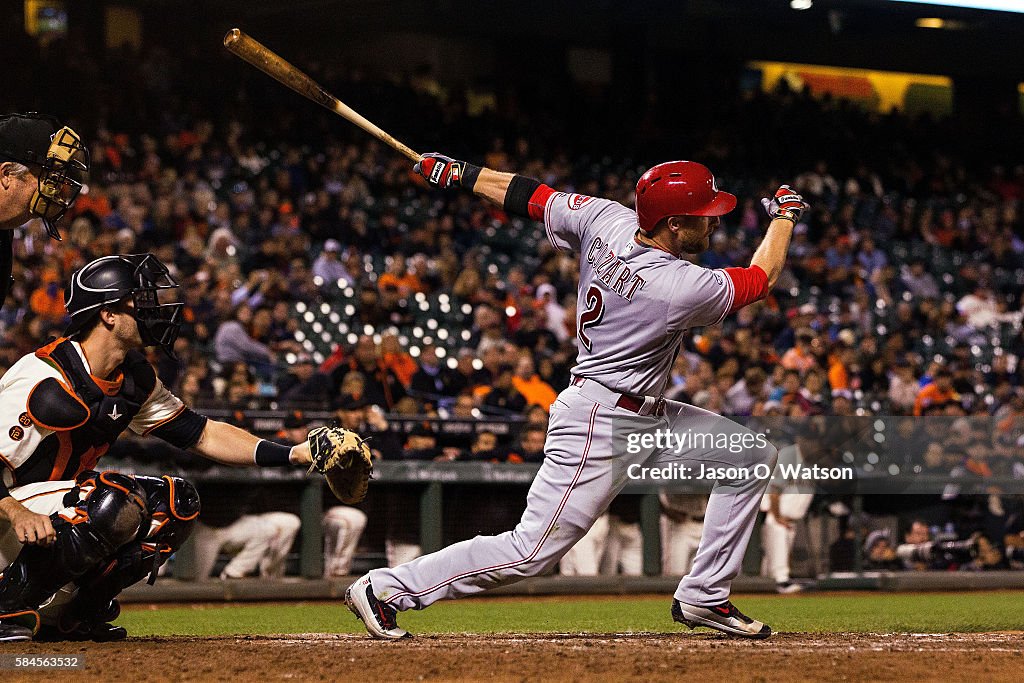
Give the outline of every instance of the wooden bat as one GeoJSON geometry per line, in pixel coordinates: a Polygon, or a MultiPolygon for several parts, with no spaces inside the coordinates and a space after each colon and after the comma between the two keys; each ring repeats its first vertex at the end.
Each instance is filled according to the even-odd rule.
{"type": "Polygon", "coordinates": [[[309,76],[239,29],[234,28],[225,35],[223,43],[228,50],[293,90],[339,115],[398,151],[414,162],[421,160],[421,155],[405,145],[326,91],[309,76]]]}

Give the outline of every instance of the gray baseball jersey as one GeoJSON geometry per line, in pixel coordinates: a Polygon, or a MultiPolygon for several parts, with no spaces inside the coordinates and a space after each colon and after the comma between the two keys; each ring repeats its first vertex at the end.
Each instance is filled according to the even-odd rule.
{"type": "MultiPolygon", "coordinates": [[[[731,311],[766,294],[766,275],[757,267],[710,271],[636,242],[637,220],[635,212],[609,200],[558,192],[541,185],[528,202],[529,217],[544,221],[549,239],[559,249],[580,252],[580,281],[578,311],[579,358],[574,373],[591,381],[566,387],[552,404],[543,463],[527,497],[527,508],[515,530],[496,536],[478,536],[392,568],[375,569],[353,586],[355,590],[371,589],[377,598],[400,610],[421,609],[441,599],[471,595],[548,571],[591,527],[625,485],[630,464],[713,463],[742,471],[756,464],[774,467],[775,449],[769,445],[738,454],[701,447],[634,453],[615,445],[615,423],[650,428],[681,424],[699,433],[718,433],[725,419],[695,407],[667,400],[664,415],[639,415],[618,404],[618,393],[660,397],[686,328],[715,324],[731,311]]],[[[674,597],[684,604],[703,606],[719,605],[729,597],[732,579],[739,573],[766,480],[744,477],[717,481],[706,508],[702,539],[689,575],[680,582],[674,597]]]]}
{"type": "Polygon", "coordinates": [[[664,251],[641,244],[634,239],[638,226],[636,212],[610,200],[559,192],[548,197],[543,219],[549,239],[556,248],[580,253],[578,320],[579,356],[573,374],[594,380],[612,390],[637,395],[662,395],[686,329],[717,324],[733,307],[735,290],[731,276],[725,270],[710,270],[680,259],[664,251]]]}

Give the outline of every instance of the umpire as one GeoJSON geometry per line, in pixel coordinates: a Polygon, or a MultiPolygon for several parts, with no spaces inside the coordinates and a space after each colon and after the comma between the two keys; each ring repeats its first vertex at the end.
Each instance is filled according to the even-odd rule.
{"type": "Polygon", "coordinates": [[[89,155],[77,133],[51,117],[35,113],[0,115],[0,307],[6,297],[11,279],[13,255],[13,231],[33,218],[41,219],[50,237],[61,240],[57,225],[77,198],[89,169],[89,155]]]}

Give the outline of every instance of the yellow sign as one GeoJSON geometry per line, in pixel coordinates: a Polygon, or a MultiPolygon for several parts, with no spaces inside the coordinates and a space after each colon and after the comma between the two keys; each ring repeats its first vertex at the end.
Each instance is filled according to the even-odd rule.
{"type": "Polygon", "coordinates": [[[883,71],[780,62],[755,61],[748,64],[750,68],[760,71],[762,75],[761,86],[764,91],[774,90],[780,80],[784,79],[791,89],[799,91],[807,87],[813,95],[849,99],[880,112],[887,112],[894,108],[911,114],[926,111],[939,115],[949,113],[952,108],[952,80],[944,76],[883,71]]]}

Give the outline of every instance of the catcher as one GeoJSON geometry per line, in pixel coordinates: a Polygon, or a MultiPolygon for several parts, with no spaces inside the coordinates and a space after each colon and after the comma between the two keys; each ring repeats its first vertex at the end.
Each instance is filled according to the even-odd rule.
{"type": "Polygon", "coordinates": [[[124,429],[152,435],[223,464],[268,467],[309,466],[323,472],[342,501],[353,502],[365,495],[370,469],[370,451],[355,434],[324,428],[311,431],[307,443],[289,446],[263,440],[239,428],[195,413],[165,388],[139,349],[157,345],[169,353],[179,331],[182,304],[160,301],[177,285],[163,264],[150,254],[107,256],[91,262],[73,274],[64,301],[71,319],[64,336],[18,360],[0,380],[0,630],[0,640],[122,640],[126,630],[110,623],[120,613],[116,597],[122,589],[150,575],[188,538],[201,507],[194,487],[182,478],[133,476],[98,469],[98,461],[124,429]]]}

